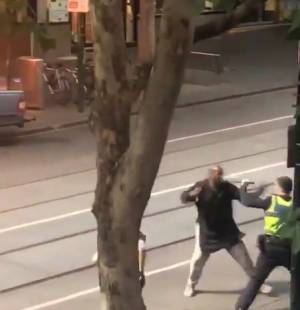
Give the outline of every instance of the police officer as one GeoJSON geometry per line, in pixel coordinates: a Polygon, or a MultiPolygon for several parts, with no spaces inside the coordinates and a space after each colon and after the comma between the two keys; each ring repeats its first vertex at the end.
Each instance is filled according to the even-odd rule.
{"type": "Polygon", "coordinates": [[[257,261],[254,274],[251,278],[246,288],[240,297],[236,305],[236,310],[247,310],[253,302],[261,286],[273,270],[277,267],[281,266],[290,270],[291,266],[291,241],[294,229],[293,213],[291,193],[293,185],[292,180],[288,177],[283,176],[278,178],[275,183],[274,190],[274,194],[264,199],[259,198],[263,191],[263,187],[259,188],[256,192],[248,193],[247,189],[248,185],[247,182],[241,187],[241,202],[245,205],[249,207],[259,208],[265,210],[264,231],[264,235],[258,237],[258,244],[260,251],[257,261]]]}

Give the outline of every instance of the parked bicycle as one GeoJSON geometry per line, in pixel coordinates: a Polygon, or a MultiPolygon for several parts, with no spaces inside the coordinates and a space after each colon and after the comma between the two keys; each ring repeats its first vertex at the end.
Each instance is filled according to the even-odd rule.
{"type": "Polygon", "coordinates": [[[67,75],[68,71],[61,63],[57,63],[53,66],[45,62],[44,66],[43,77],[46,84],[48,88],[51,98],[57,103],[63,105],[67,105],[72,99],[72,86],[70,80],[67,75]]]}
{"type": "Polygon", "coordinates": [[[83,98],[79,98],[79,77],[78,68],[70,69],[66,67],[62,64],[58,63],[53,66],[45,63],[44,68],[43,77],[45,81],[49,91],[50,95],[54,100],[57,104],[65,105],[71,102],[77,105],[81,104],[80,100],[84,100],[83,104],[86,106],[90,106],[94,99],[95,82],[94,81],[94,70],[93,66],[90,61],[86,63],[85,70],[83,86],[83,98]]]}

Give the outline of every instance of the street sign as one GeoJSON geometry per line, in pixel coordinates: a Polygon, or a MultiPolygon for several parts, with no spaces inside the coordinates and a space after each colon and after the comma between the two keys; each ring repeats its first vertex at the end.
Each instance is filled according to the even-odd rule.
{"type": "Polygon", "coordinates": [[[68,11],[74,13],[88,13],[89,11],[89,0],[69,0],[68,3],[68,11]]]}
{"type": "Polygon", "coordinates": [[[69,14],[67,8],[68,0],[53,0],[49,2],[49,8],[48,6],[49,14],[49,22],[52,23],[67,23],[69,20],[69,14]]]}

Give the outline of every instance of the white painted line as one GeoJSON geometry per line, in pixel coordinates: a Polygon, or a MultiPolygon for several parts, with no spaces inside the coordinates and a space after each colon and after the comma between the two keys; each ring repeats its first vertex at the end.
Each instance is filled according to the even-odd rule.
{"type": "MultiPolygon", "coordinates": [[[[94,287],[89,289],[85,290],[63,297],[50,301],[32,306],[20,309],[21,310],[37,310],[44,309],[49,307],[67,302],[85,296],[93,294],[99,292],[99,287],[94,287]]],[[[158,269],[147,272],[145,273],[146,277],[148,277],[165,272],[169,271],[188,265],[190,262],[190,260],[186,260],[175,264],[158,269]]]]}
{"type": "Polygon", "coordinates": [[[74,211],[76,212],[67,213],[57,216],[31,222],[29,222],[22,224],[5,228],[0,230],[0,234],[2,234],[13,231],[26,228],[28,227],[35,226],[42,224],[51,222],[64,219],[70,217],[80,215],[87,212],[90,212],[90,209],[82,209],[84,210],[74,211]]]}
{"type": "MultiPolygon", "coordinates": [[[[261,125],[269,123],[283,120],[293,118],[293,115],[284,115],[286,116],[281,116],[276,118],[268,119],[256,122],[248,123],[241,125],[210,131],[182,137],[167,140],[166,144],[167,143],[174,143],[182,141],[211,135],[240,129],[255,126],[261,125]]],[[[42,181],[46,181],[60,178],[63,176],[59,176],[44,180],[38,180],[31,183],[31,184],[36,183],[38,183],[42,181]]],[[[50,132],[42,132],[40,133],[36,133],[32,134],[32,136],[39,135],[47,134],[50,132]]],[[[25,185],[27,184],[22,184],[10,187],[9,186],[10,189],[20,187],[25,185]]],[[[61,131],[66,130],[69,130],[73,128],[67,127],[69,128],[65,128],[59,130],[61,131]]],[[[88,171],[80,171],[74,174],[79,174],[87,172],[88,171]]],[[[24,135],[24,137],[29,137],[31,136],[29,133],[28,135],[24,135]]],[[[94,171],[96,169],[90,169],[90,171],[94,171]]],[[[4,189],[8,189],[6,188],[1,188],[4,189]]]]}
{"type": "MultiPolygon", "coordinates": [[[[0,234],[4,234],[10,232],[26,228],[35,226],[52,222],[79,215],[86,213],[91,212],[90,208],[64,214],[57,216],[43,219],[18,225],[5,228],[0,230],[0,234]]],[[[247,170],[227,175],[226,178],[231,178],[241,176],[245,174],[249,174],[266,170],[286,165],[286,162],[282,161],[283,162],[279,162],[267,165],[262,166],[247,170]]],[[[151,197],[156,197],[162,195],[167,194],[178,191],[183,190],[193,185],[192,183],[188,184],[155,192],[151,193],[151,197]]]]}
{"type": "Polygon", "coordinates": [[[37,304],[37,305],[21,309],[22,310],[36,310],[43,309],[56,305],[72,300],[85,296],[95,293],[99,291],[99,287],[96,287],[89,289],[72,294],[61,298],[46,302],[42,304],[37,304]]]}
{"type": "Polygon", "coordinates": [[[146,275],[148,277],[165,272],[173,270],[184,266],[189,264],[190,262],[190,260],[186,260],[175,264],[158,269],[152,271],[146,272],[145,276],[146,275]]]}
{"type": "Polygon", "coordinates": [[[222,133],[235,130],[251,127],[265,124],[274,122],[288,119],[293,118],[293,115],[288,115],[275,118],[245,124],[232,127],[225,128],[206,132],[192,135],[168,140],[167,143],[173,143],[191,139],[199,138],[202,137],[215,134],[222,133]]]}
{"type": "MultiPolygon", "coordinates": [[[[225,128],[201,133],[183,137],[176,138],[168,140],[167,139],[167,143],[173,143],[182,141],[201,137],[216,134],[234,130],[236,130],[249,127],[261,125],[274,122],[292,118],[295,117],[292,115],[287,115],[283,116],[250,123],[239,125],[232,127],[225,128]]],[[[25,138],[31,136],[44,135],[49,134],[48,130],[47,132],[40,132],[21,136],[25,138]]],[[[62,128],[59,128],[59,132],[63,131],[67,131],[75,128],[83,126],[84,125],[78,125],[78,126],[62,128]]],[[[58,132],[53,129],[52,132],[58,132]]]]}

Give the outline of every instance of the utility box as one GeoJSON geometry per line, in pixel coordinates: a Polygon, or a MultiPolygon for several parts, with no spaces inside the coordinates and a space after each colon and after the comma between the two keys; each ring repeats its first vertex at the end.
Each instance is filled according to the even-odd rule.
{"type": "Polygon", "coordinates": [[[19,75],[21,79],[26,102],[26,106],[31,109],[43,109],[45,104],[45,97],[43,77],[43,60],[41,59],[30,57],[20,57],[18,60],[19,75]]]}

